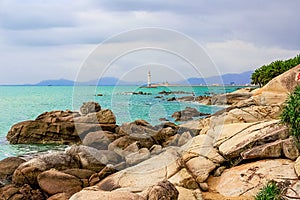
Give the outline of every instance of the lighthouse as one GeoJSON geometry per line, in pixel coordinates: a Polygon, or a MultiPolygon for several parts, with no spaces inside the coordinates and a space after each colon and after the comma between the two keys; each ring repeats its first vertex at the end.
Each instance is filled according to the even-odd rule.
{"type": "Polygon", "coordinates": [[[148,82],[147,86],[150,87],[151,87],[151,73],[149,69],[148,74],[148,82]]]}

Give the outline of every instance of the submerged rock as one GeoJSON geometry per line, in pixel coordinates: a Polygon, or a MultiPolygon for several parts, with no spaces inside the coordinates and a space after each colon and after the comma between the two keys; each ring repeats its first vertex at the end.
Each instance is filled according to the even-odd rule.
{"type": "Polygon", "coordinates": [[[199,112],[197,109],[189,107],[186,107],[184,110],[175,112],[172,115],[172,117],[175,118],[175,121],[188,121],[193,119],[193,117],[207,116],[211,114],[203,113],[199,112]]]}

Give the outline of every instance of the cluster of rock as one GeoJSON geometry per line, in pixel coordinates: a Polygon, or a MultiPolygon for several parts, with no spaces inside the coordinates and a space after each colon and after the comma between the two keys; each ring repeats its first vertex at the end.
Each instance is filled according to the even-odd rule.
{"type": "Polygon", "coordinates": [[[188,121],[193,120],[193,117],[200,117],[211,115],[207,113],[203,113],[199,112],[196,108],[188,107],[186,107],[184,110],[175,112],[172,114],[172,118],[174,118],[176,122],[181,121],[188,121]]]}
{"type": "Polygon", "coordinates": [[[263,88],[253,91],[249,90],[243,97],[249,96],[243,100],[232,101],[231,106],[208,117],[183,124],[178,126],[172,123],[166,123],[156,126],[152,126],[145,121],[141,120],[116,126],[113,112],[101,109],[100,105],[93,103],[86,104],[82,110],[85,114],[57,111],[44,114],[40,116],[34,121],[20,123],[12,127],[8,135],[9,140],[13,143],[24,141],[31,132],[38,136],[33,141],[45,141],[49,133],[58,138],[62,134],[61,130],[69,130],[83,140],[83,145],[73,145],[64,152],[58,152],[39,156],[26,161],[19,158],[8,158],[0,162],[0,177],[3,185],[0,189],[0,199],[24,199],[28,198],[56,200],[69,199],[73,200],[106,199],[139,199],[144,200],[151,199],[206,199],[206,195],[213,193],[217,195],[219,199],[230,199],[230,197],[251,198],[270,180],[282,182],[286,185],[285,195],[294,198],[300,198],[300,160],[298,147],[294,138],[289,136],[288,128],[280,123],[278,119],[285,99],[298,83],[295,79],[296,74],[300,69],[300,65],[276,78],[263,88]],[[39,128],[44,127],[48,131],[37,134],[35,127],[39,128]],[[63,119],[72,128],[63,128],[63,119]]]}

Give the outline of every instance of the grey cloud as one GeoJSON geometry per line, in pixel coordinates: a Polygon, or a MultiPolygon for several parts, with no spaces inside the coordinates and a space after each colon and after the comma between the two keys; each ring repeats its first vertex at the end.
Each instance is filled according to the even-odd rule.
{"type": "Polygon", "coordinates": [[[69,4],[65,4],[61,5],[53,3],[41,3],[41,1],[20,1],[10,0],[12,1],[3,0],[0,11],[1,27],[5,29],[14,30],[25,30],[46,29],[58,27],[71,27],[76,26],[76,17],[68,5],[69,4]]]}

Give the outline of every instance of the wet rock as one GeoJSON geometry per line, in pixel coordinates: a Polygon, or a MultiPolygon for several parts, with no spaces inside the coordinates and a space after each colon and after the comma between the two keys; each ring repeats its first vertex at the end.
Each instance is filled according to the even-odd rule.
{"type": "Polygon", "coordinates": [[[84,102],[82,106],[80,108],[80,112],[84,115],[91,113],[100,111],[101,109],[101,107],[99,103],[95,102],[84,102]]]}
{"type": "Polygon", "coordinates": [[[49,170],[42,173],[38,176],[38,183],[41,189],[48,194],[52,195],[65,192],[68,194],[73,194],[81,190],[82,188],[82,183],[79,179],[74,176],[55,170],[49,170]]]}

